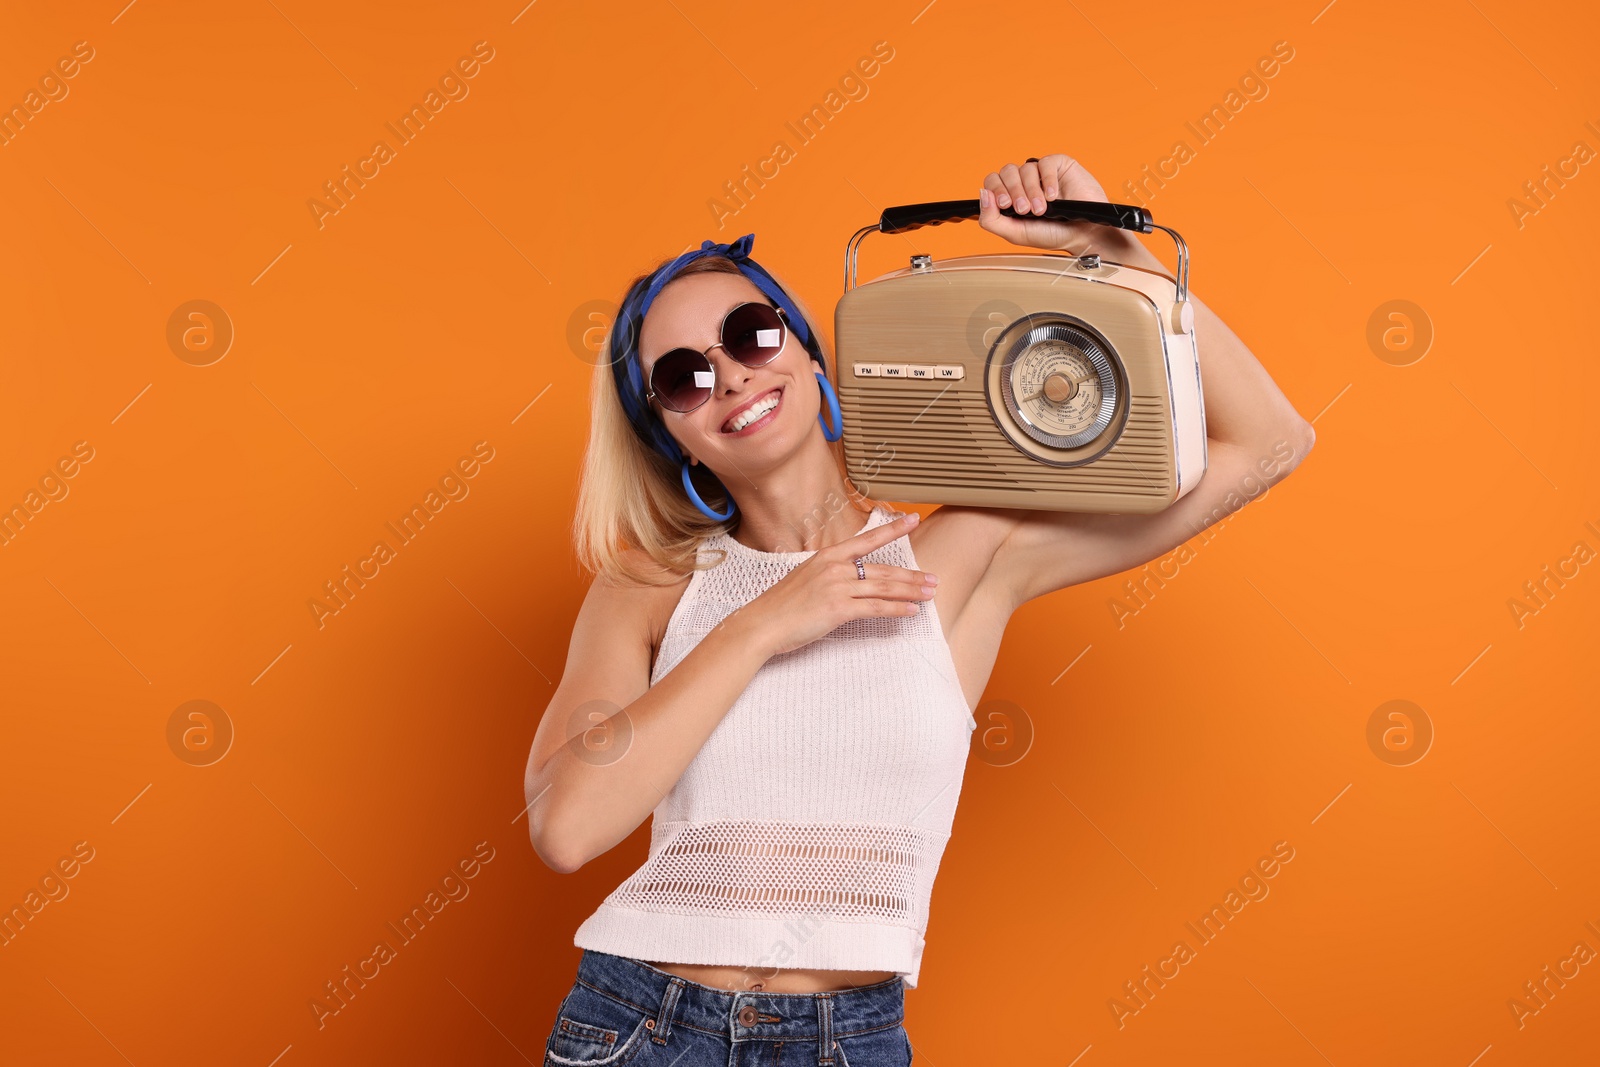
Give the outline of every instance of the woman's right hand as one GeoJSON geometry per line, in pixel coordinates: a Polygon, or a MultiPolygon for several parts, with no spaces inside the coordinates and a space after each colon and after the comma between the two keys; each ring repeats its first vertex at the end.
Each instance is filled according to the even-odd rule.
{"type": "Polygon", "coordinates": [[[921,517],[910,513],[819,550],[737,613],[766,643],[770,656],[795,650],[827,634],[846,621],[866,617],[916,615],[919,601],[931,599],[938,580],[932,573],[865,561],[865,581],[859,576],[854,560],[906,534],[921,517]]]}

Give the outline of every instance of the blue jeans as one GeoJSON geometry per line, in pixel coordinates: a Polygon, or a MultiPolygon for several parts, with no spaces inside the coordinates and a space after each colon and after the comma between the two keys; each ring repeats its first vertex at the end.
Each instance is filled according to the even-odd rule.
{"type": "Polygon", "coordinates": [[[545,1067],[774,1067],[910,1067],[913,1051],[904,1027],[904,985],[899,977],[857,989],[809,994],[726,991],[696,983],[630,958],[584,949],[575,983],[561,1004],[545,1050],[545,1067]]]}

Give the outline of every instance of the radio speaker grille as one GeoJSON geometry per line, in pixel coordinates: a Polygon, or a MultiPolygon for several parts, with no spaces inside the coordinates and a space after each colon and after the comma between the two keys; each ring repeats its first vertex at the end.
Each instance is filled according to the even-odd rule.
{"type": "Polygon", "coordinates": [[[904,395],[856,393],[845,413],[844,453],[852,479],[869,484],[903,483],[954,488],[1004,488],[1025,492],[1058,493],[1066,491],[1166,498],[1174,490],[1170,478],[1158,474],[1170,431],[1164,432],[1163,423],[1169,416],[1160,397],[1131,395],[1129,416],[1117,443],[1106,455],[1084,467],[1053,467],[1031,460],[991,431],[980,437],[972,427],[989,428],[994,422],[982,395],[972,390],[940,394],[908,390],[904,395]]]}

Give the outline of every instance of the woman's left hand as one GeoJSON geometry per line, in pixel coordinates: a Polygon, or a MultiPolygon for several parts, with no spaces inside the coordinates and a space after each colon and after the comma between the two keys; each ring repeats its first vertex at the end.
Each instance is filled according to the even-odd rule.
{"type": "Polygon", "coordinates": [[[980,196],[980,226],[1015,244],[1038,248],[1063,250],[1080,255],[1093,251],[1111,254],[1131,247],[1142,248],[1128,232],[1091,223],[1036,218],[1014,218],[1001,214],[1000,207],[1011,207],[1016,213],[1036,216],[1044,212],[1047,201],[1059,199],[1110,202],[1100,184],[1074,158],[1058,153],[1020,164],[1008,163],[985,178],[980,196]]]}

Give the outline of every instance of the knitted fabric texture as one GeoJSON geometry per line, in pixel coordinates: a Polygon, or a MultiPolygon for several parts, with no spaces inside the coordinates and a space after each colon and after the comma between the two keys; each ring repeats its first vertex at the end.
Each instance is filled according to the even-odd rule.
{"type": "MultiPolygon", "coordinates": [[[[761,970],[807,968],[892,971],[916,988],[934,880],[954,819],[975,719],[963,695],[934,601],[921,601],[916,615],[854,619],[802,648],[772,657],[762,666],[653,814],[648,859],[578,927],[574,945],[647,961],[738,966],[761,970]]],[[[715,626],[815,553],[760,553],[720,533],[701,543],[701,559],[719,564],[694,572],[669,621],[651,678],[652,686],[674,668],[715,626]]],[[[905,535],[865,555],[864,560],[920,570],[905,535]]],[[[882,504],[871,511],[865,530],[891,520],[882,504]]]]}

